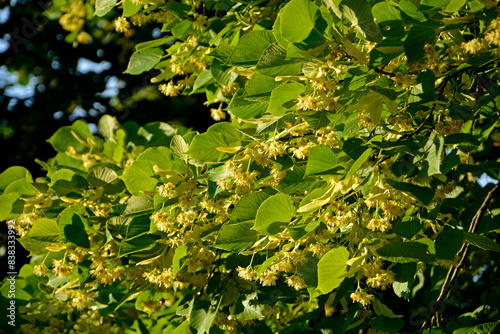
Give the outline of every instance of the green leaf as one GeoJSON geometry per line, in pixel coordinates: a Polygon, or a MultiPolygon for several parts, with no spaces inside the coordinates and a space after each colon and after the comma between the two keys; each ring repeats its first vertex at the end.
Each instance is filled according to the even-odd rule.
{"type": "Polygon", "coordinates": [[[237,319],[241,321],[245,321],[264,318],[264,316],[262,313],[261,305],[259,302],[257,292],[252,292],[240,296],[236,302],[235,305],[234,313],[237,319]]]}
{"type": "Polygon", "coordinates": [[[27,181],[28,182],[34,182],[30,173],[26,168],[19,166],[12,166],[3,171],[0,175],[0,192],[2,192],[6,189],[8,185],[15,181],[19,179],[23,179],[27,181]]]}
{"type": "Polygon", "coordinates": [[[70,242],[77,246],[85,248],[90,248],[89,236],[86,231],[86,227],[88,227],[87,220],[79,213],[75,212],[73,208],[66,208],[61,214],[59,221],[59,226],[60,236],[62,241],[70,242]]]}
{"type": "Polygon", "coordinates": [[[147,235],[142,235],[135,238],[128,240],[123,240],[120,244],[119,257],[123,257],[131,254],[152,249],[155,245],[155,240],[147,235]]]}
{"type": "Polygon", "coordinates": [[[451,0],[448,4],[445,9],[445,12],[454,13],[458,12],[467,2],[467,0],[451,0]]]}
{"type": "Polygon", "coordinates": [[[430,142],[431,146],[428,150],[427,158],[426,159],[428,163],[429,167],[427,172],[428,176],[436,175],[437,174],[441,174],[441,158],[443,154],[444,140],[443,136],[439,134],[434,130],[429,137],[428,143],[424,149],[425,151],[430,142]]]}
{"type": "Polygon", "coordinates": [[[276,18],[275,22],[272,29],[273,35],[275,37],[276,41],[283,49],[287,49],[288,46],[290,42],[284,38],[281,32],[281,17],[279,14],[276,18]]]}
{"type": "Polygon", "coordinates": [[[116,136],[115,134],[117,130],[122,128],[120,124],[117,120],[116,117],[108,115],[103,115],[99,121],[98,124],[98,128],[101,135],[111,141],[116,142],[116,136]]]}
{"type": "Polygon", "coordinates": [[[441,164],[440,171],[443,174],[445,174],[452,170],[453,168],[461,163],[460,157],[458,154],[458,150],[459,149],[455,148],[446,155],[441,164]]]}
{"type": "Polygon", "coordinates": [[[121,177],[130,193],[136,196],[145,196],[144,191],[150,192],[155,191],[159,179],[155,178],[156,174],[152,168],[157,164],[148,160],[135,160],[131,165],[127,167],[124,173],[121,177]]]}
{"type": "Polygon", "coordinates": [[[103,187],[106,192],[111,192],[113,193],[121,191],[125,186],[123,182],[119,177],[115,170],[104,166],[101,166],[91,169],[87,175],[87,180],[91,186],[96,187],[103,187]]]}
{"type": "Polygon", "coordinates": [[[161,38],[145,42],[139,43],[135,46],[135,51],[139,51],[155,47],[162,46],[176,39],[172,35],[171,37],[161,38]]]}
{"type": "Polygon", "coordinates": [[[456,256],[464,241],[464,231],[460,229],[449,226],[445,226],[441,232],[437,235],[435,242],[436,253],[436,257],[442,259],[454,260],[456,256]]]}
{"type": "Polygon", "coordinates": [[[210,71],[212,76],[215,80],[218,83],[226,87],[228,87],[237,79],[238,75],[238,74],[232,71],[232,67],[228,66],[224,66],[219,60],[215,59],[212,63],[210,67],[210,71]]]}
{"type": "Polygon", "coordinates": [[[175,249],[174,258],[173,256],[172,265],[173,272],[176,276],[178,274],[182,267],[181,261],[187,254],[188,256],[188,248],[186,244],[183,244],[175,249]]]}
{"type": "Polygon", "coordinates": [[[225,140],[223,134],[215,132],[206,132],[208,133],[199,134],[195,136],[190,146],[188,151],[186,153],[192,158],[199,161],[204,162],[215,162],[220,161],[228,155],[221,151],[216,150],[219,147],[226,147],[230,146],[225,140]]]}
{"type": "Polygon", "coordinates": [[[286,59],[286,50],[277,44],[273,43],[267,47],[262,55],[259,60],[256,67],[256,72],[266,75],[274,77],[279,76],[289,76],[298,75],[302,67],[302,63],[295,59],[286,59]]]}
{"type": "Polygon", "coordinates": [[[123,4],[123,16],[125,17],[129,17],[135,14],[141,10],[143,6],[141,3],[137,4],[132,1],[133,0],[125,0],[123,4]]]}
{"type": "Polygon", "coordinates": [[[107,14],[116,5],[117,1],[118,0],[96,0],[95,5],[95,10],[94,15],[101,17],[107,14]]]}
{"type": "Polygon", "coordinates": [[[424,70],[418,75],[417,80],[418,84],[413,87],[410,94],[411,94],[408,100],[409,103],[418,103],[420,104],[436,100],[435,99],[435,76],[433,72],[429,70],[424,70]]]}
{"type": "Polygon", "coordinates": [[[267,99],[270,93],[277,87],[282,83],[278,82],[272,77],[258,73],[255,73],[247,84],[244,93],[243,97],[248,98],[262,98],[262,97],[267,99]]]}
{"type": "Polygon", "coordinates": [[[58,225],[56,221],[51,219],[45,218],[40,218],[35,221],[33,225],[27,234],[18,240],[23,246],[24,248],[33,253],[42,253],[45,251],[45,247],[49,246],[53,243],[57,243],[59,240],[60,233],[58,225]]]}
{"type": "Polygon", "coordinates": [[[378,26],[374,21],[370,4],[367,0],[343,0],[340,4],[340,8],[343,14],[354,26],[358,28],[359,32],[368,40],[374,42],[381,42],[383,37],[378,26]]]}
{"type": "Polygon", "coordinates": [[[428,206],[434,197],[434,192],[430,188],[402,182],[398,182],[387,178],[386,180],[389,185],[394,188],[398,190],[411,193],[413,195],[425,205],[428,206]]]}
{"type": "Polygon", "coordinates": [[[88,187],[88,183],[84,176],[79,174],[72,170],[68,169],[60,169],[52,175],[51,180],[49,184],[50,188],[62,195],[65,195],[71,192],[76,191],[80,189],[88,187]]]}
{"type": "Polygon", "coordinates": [[[415,275],[417,271],[417,262],[410,262],[408,263],[399,263],[395,265],[392,269],[395,275],[395,280],[393,283],[393,289],[396,295],[408,299],[410,295],[413,284],[415,280],[415,275]]]}
{"type": "Polygon", "coordinates": [[[147,149],[138,156],[137,159],[139,161],[143,160],[153,162],[161,168],[164,169],[176,169],[184,163],[173,155],[172,151],[166,147],[161,146],[159,147],[152,147],[147,149]]]}
{"type": "Polygon", "coordinates": [[[327,110],[321,110],[319,111],[300,111],[300,116],[302,116],[311,127],[312,129],[317,130],[323,127],[327,126],[334,121],[339,118],[339,115],[327,110]]]}
{"type": "Polygon", "coordinates": [[[187,319],[186,321],[182,322],[173,332],[172,334],[191,334],[191,332],[189,329],[189,323],[187,319]]]}
{"type": "Polygon", "coordinates": [[[4,193],[6,194],[11,193],[16,193],[25,196],[32,196],[37,195],[38,191],[32,184],[28,182],[24,179],[18,179],[13,182],[6,188],[4,193]]]}
{"type": "Polygon", "coordinates": [[[177,18],[181,19],[185,17],[192,7],[189,5],[184,3],[178,2],[167,2],[163,7],[165,10],[172,14],[177,18]]]}
{"type": "Polygon", "coordinates": [[[93,135],[86,123],[80,120],[76,120],[71,126],[65,126],[60,128],[47,140],[53,147],[56,151],[61,152],[66,152],[70,146],[74,148],[78,153],[86,152],[89,147],[81,142],[86,142],[87,137],[92,139],[93,135]]]}
{"type": "Polygon", "coordinates": [[[394,228],[394,233],[400,236],[405,238],[410,239],[414,236],[419,232],[421,231],[424,226],[418,218],[406,217],[404,217],[403,220],[399,220],[396,224],[394,228]]]}
{"type": "Polygon", "coordinates": [[[315,26],[315,22],[319,15],[319,8],[312,1],[304,0],[292,0],[279,12],[280,24],[280,28],[281,36],[286,40],[293,43],[301,42],[308,37],[315,26]]]}
{"type": "Polygon", "coordinates": [[[136,216],[140,215],[149,214],[154,211],[154,204],[152,196],[144,196],[140,197],[136,196],[132,196],[127,200],[127,205],[123,213],[124,216],[136,216]]]}
{"type": "Polygon", "coordinates": [[[496,242],[489,238],[473,233],[463,231],[464,235],[465,241],[479,248],[489,251],[500,252],[500,248],[497,244],[496,242]]]}
{"type": "Polygon", "coordinates": [[[417,23],[421,23],[426,21],[427,19],[423,13],[423,12],[419,11],[417,7],[411,1],[407,0],[402,0],[399,4],[400,9],[403,15],[402,15],[406,23],[411,23],[409,24],[417,23]]]}
{"type": "Polygon", "coordinates": [[[211,70],[207,69],[204,69],[197,77],[193,85],[192,89],[191,94],[202,92],[201,88],[203,88],[213,79],[211,70]]]}
{"type": "Polygon", "coordinates": [[[215,318],[218,311],[219,305],[219,300],[214,299],[211,301],[201,300],[195,304],[189,316],[189,325],[192,331],[199,334],[209,333],[212,324],[215,318]]]}
{"type": "Polygon", "coordinates": [[[346,263],[349,258],[349,252],[345,247],[341,246],[327,252],[319,261],[317,266],[318,268],[318,284],[317,289],[324,294],[329,293],[340,285],[344,279],[343,275],[346,273],[346,263]]]}
{"type": "Polygon", "coordinates": [[[379,331],[381,331],[385,333],[393,333],[393,334],[400,330],[404,325],[405,323],[402,319],[398,318],[391,318],[384,315],[381,315],[371,321],[371,326],[375,329],[379,331]]]}
{"type": "Polygon", "coordinates": [[[287,194],[276,194],[263,201],[258,210],[255,221],[254,229],[266,235],[273,235],[277,233],[281,230],[282,223],[289,223],[294,215],[295,213],[295,209],[293,201],[287,194]]]}
{"type": "Polygon", "coordinates": [[[384,304],[378,299],[375,299],[372,303],[375,313],[380,316],[381,315],[385,316],[389,318],[400,318],[404,316],[400,315],[397,315],[388,307],[384,304]]]}
{"type": "Polygon", "coordinates": [[[433,261],[435,258],[434,242],[429,239],[425,238],[414,241],[406,242],[399,242],[393,241],[382,247],[376,251],[378,255],[390,261],[400,263],[414,262],[421,261],[426,262],[433,261]]]}
{"type": "Polygon", "coordinates": [[[258,210],[263,201],[270,197],[269,195],[263,192],[253,192],[243,196],[236,204],[231,214],[231,220],[233,221],[242,222],[255,219],[258,210]]]}
{"type": "Polygon", "coordinates": [[[214,246],[216,248],[234,252],[240,252],[249,249],[258,239],[258,232],[251,229],[253,226],[253,221],[245,221],[247,222],[234,223],[230,223],[222,225],[218,237],[214,246]]]}
{"type": "Polygon", "coordinates": [[[420,25],[411,27],[407,37],[405,41],[404,46],[405,53],[408,59],[408,62],[412,63],[421,60],[425,54],[424,47],[426,43],[433,45],[436,38],[436,32],[434,26],[425,25],[421,26],[420,25]]]}
{"type": "Polygon", "coordinates": [[[20,198],[21,195],[16,193],[5,194],[0,196],[0,220],[5,220],[14,219],[18,217],[19,215],[23,213],[24,203],[20,198]]]}
{"type": "Polygon", "coordinates": [[[404,27],[404,23],[401,16],[396,4],[392,2],[379,2],[373,6],[372,11],[373,16],[375,21],[378,25],[382,34],[388,37],[394,37],[394,38],[402,36],[405,34],[404,27]]]}
{"type": "Polygon", "coordinates": [[[249,119],[260,118],[266,111],[268,109],[269,101],[262,99],[254,99],[243,97],[244,91],[240,90],[233,96],[227,108],[230,113],[236,117],[244,119],[249,119]]]}
{"type": "Polygon", "coordinates": [[[365,150],[354,163],[349,170],[345,177],[345,179],[347,179],[356,173],[368,159],[372,154],[373,153],[373,149],[369,148],[370,149],[365,150]]]}
{"type": "Polygon", "coordinates": [[[267,111],[266,112],[270,113],[276,116],[282,116],[289,110],[295,108],[295,103],[292,102],[294,99],[305,91],[305,86],[299,83],[295,82],[287,82],[280,85],[272,90],[267,111]]]}
{"type": "Polygon", "coordinates": [[[145,49],[134,52],[131,57],[127,68],[124,73],[135,75],[151,70],[153,67],[159,63],[163,55],[163,51],[158,48],[151,48],[149,49],[145,49]]]}
{"type": "Polygon", "coordinates": [[[274,42],[274,38],[272,32],[267,30],[260,30],[258,31],[253,31],[242,36],[235,48],[233,49],[229,58],[226,64],[231,65],[255,65],[258,61],[266,48],[274,42]]]}
{"type": "Polygon", "coordinates": [[[306,170],[305,176],[321,173],[332,169],[338,166],[339,161],[337,157],[333,151],[328,147],[323,145],[319,145],[312,148],[309,154],[306,170]]]}

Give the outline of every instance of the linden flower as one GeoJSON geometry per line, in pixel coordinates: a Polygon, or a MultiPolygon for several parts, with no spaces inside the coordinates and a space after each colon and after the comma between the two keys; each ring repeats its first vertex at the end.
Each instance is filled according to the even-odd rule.
{"type": "Polygon", "coordinates": [[[114,22],[115,29],[116,31],[121,33],[125,32],[130,28],[130,24],[125,17],[118,17],[114,22]]]}
{"type": "Polygon", "coordinates": [[[174,85],[172,81],[171,81],[167,84],[161,84],[158,86],[158,90],[163,94],[166,96],[171,96],[173,97],[178,96],[181,89],[178,86],[174,85]]]}
{"type": "Polygon", "coordinates": [[[300,290],[306,287],[306,286],[305,282],[303,278],[297,275],[294,275],[287,277],[286,281],[287,285],[294,288],[296,290],[300,290]]]}
{"type": "Polygon", "coordinates": [[[354,302],[357,302],[361,304],[365,307],[371,303],[374,299],[374,296],[370,294],[369,295],[366,291],[360,290],[362,291],[357,291],[351,294],[350,297],[354,302]]]}
{"type": "Polygon", "coordinates": [[[47,276],[50,272],[50,270],[43,264],[41,265],[35,265],[33,268],[33,270],[36,276],[47,276]]]}
{"type": "Polygon", "coordinates": [[[373,277],[368,278],[366,282],[370,287],[375,288],[380,288],[381,290],[385,290],[388,286],[394,282],[394,274],[390,271],[386,271],[382,270],[373,277]]]}
{"type": "Polygon", "coordinates": [[[469,54],[473,54],[474,55],[479,53],[483,49],[483,45],[481,43],[478,39],[474,39],[466,43],[465,42],[461,45],[464,51],[469,54]]]}
{"type": "Polygon", "coordinates": [[[160,196],[171,199],[172,198],[177,197],[177,192],[175,189],[175,185],[173,184],[174,183],[168,182],[157,187],[157,191],[160,196]]]}
{"type": "Polygon", "coordinates": [[[257,278],[257,271],[252,268],[249,266],[245,268],[238,266],[236,269],[238,273],[238,276],[246,280],[253,280],[257,278]]]}
{"type": "Polygon", "coordinates": [[[53,265],[53,272],[60,278],[62,278],[69,277],[73,271],[74,265],[73,263],[66,263],[64,259],[60,260],[53,259],[52,261],[53,265]]]}
{"type": "Polygon", "coordinates": [[[219,121],[224,120],[226,119],[226,115],[224,111],[220,108],[217,109],[213,108],[211,109],[210,110],[211,116],[215,121],[219,121]]]}
{"type": "Polygon", "coordinates": [[[281,143],[277,141],[273,141],[272,143],[266,144],[264,148],[268,153],[270,157],[277,158],[277,156],[284,156],[282,155],[286,153],[286,144],[281,143]]]}

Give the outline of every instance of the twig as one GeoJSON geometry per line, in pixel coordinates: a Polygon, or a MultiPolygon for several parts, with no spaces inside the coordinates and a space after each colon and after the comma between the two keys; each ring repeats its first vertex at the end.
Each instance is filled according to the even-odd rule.
{"type": "MultiPolygon", "coordinates": [[[[426,320],[422,325],[418,333],[422,333],[425,329],[430,328],[436,319],[436,316],[438,312],[438,307],[443,304],[444,300],[450,289],[453,281],[455,280],[459,272],[467,259],[470,248],[470,244],[466,243],[463,243],[461,248],[457,254],[458,255],[462,254],[459,263],[455,266],[453,266],[449,269],[438,298],[434,304],[430,313],[426,320]]],[[[481,206],[474,216],[469,227],[468,232],[473,233],[476,231],[483,216],[493,198],[494,193],[500,189],[500,183],[493,187],[493,189],[488,193],[481,206]]]]}

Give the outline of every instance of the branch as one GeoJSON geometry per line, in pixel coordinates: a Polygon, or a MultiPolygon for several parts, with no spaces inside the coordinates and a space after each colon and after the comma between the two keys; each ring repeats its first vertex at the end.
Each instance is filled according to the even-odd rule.
{"type": "MultiPolygon", "coordinates": [[[[449,269],[438,298],[434,304],[430,313],[426,320],[422,325],[418,333],[422,333],[426,328],[431,328],[436,318],[438,311],[438,307],[444,303],[444,300],[459,272],[462,268],[468,256],[470,248],[470,244],[464,242],[457,255],[460,255],[460,260],[456,266],[453,266],[449,269]]],[[[468,232],[473,233],[477,230],[479,223],[487,210],[490,203],[493,199],[493,194],[500,189],[500,183],[496,184],[492,190],[488,193],[481,206],[474,216],[469,227],[468,232]]]]}

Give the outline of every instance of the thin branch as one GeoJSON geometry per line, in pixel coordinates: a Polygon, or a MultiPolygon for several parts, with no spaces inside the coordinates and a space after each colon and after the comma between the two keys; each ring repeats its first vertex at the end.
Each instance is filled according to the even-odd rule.
{"type": "MultiPolygon", "coordinates": [[[[438,311],[438,307],[443,304],[446,297],[452,285],[452,283],[456,278],[459,272],[462,268],[468,256],[470,248],[470,244],[464,242],[457,255],[460,255],[460,260],[456,266],[453,266],[449,269],[438,298],[434,304],[430,313],[426,320],[422,325],[418,333],[422,333],[426,329],[431,328],[436,318],[438,311]]],[[[487,210],[490,203],[493,199],[494,193],[500,189],[500,183],[493,187],[493,189],[488,193],[481,206],[474,216],[469,227],[468,232],[473,233],[476,231],[483,216],[487,210]]]]}

